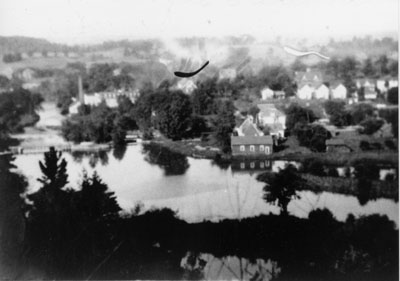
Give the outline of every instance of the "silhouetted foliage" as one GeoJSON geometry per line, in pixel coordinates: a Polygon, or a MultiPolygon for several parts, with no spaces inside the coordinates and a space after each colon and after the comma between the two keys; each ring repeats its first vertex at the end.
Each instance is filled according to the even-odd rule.
{"type": "Polygon", "coordinates": [[[293,165],[289,165],[277,173],[267,173],[261,174],[257,179],[266,183],[266,185],[264,188],[264,200],[269,203],[279,206],[284,215],[288,214],[287,206],[292,199],[301,198],[297,195],[296,190],[301,188],[306,182],[297,174],[297,170],[293,165]]]}
{"type": "Polygon", "coordinates": [[[299,105],[295,104],[291,104],[285,111],[286,115],[286,128],[291,131],[293,131],[296,125],[296,124],[300,123],[302,124],[306,124],[314,122],[317,118],[312,110],[302,107],[299,105]]]}
{"type": "Polygon", "coordinates": [[[371,104],[363,103],[357,103],[359,104],[355,104],[350,110],[350,112],[352,119],[353,124],[355,125],[359,124],[364,120],[369,117],[372,117],[374,113],[375,109],[374,108],[371,104]]]}
{"type": "Polygon", "coordinates": [[[0,158],[0,263],[1,279],[17,279],[19,272],[18,268],[20,267],[21,257],[23,253],[25,224],[24,211],[24,200],[20,195],[24,192],[27,185],[26,179],[21,175],[12,170],[16,167],[11,163],[16,159],[10,155],[1,155],[0,158]]]}
{"type": "Polygon", "coordinates": [[[364,128],[361,131],[361,133],[369,135],[371,135],[379,130],[384,124],[384,120],[380,119],[372,118],[368,118],[363,121],[359,124],[364,128]]]}
{"type": "Polygon", "coordinates": [[[330,121],[333,125],[340,127],[350,125],[351,123],[351,117],[349,113],[345,110],[345,102],[343,101],[329,100],[330,101],[326,101],[324,105],[326,113],[329,115],[330,121]]]}
{"type": "Polygon", "coordinates": [[[67,164],[65,160],[61,158],[62,153],[60,152],[57,153],[53,147],[51,147],[49,152],[44,153],[45,158],[44,161],[45,162],[39,161],[39,165],[41,170],[43,174],[42,178],[37,180],[43,184],[43,188],[60,189],[64,187],[68,182],[68,177],[66,169],[67,164]]]}
{"type": "Polygon", "coordinates": [[[396,150],[397,147],[396,147],[395,143],[391,140],[385,140],[385,143],[386,147],[390,149],[391,150],[396,150]]]}
{"type": "Polygon", "coordinates": [[[330,133],[323,126],[317,125],[310,125],[302,123],[297,123],[293,129],[293,133],[297,138],[301,146],[309,147],[312,151],[321,152],[325,152],[326,148],[325,141],[331,137],[330,133]]]}
{"type": "Polygon", "coordinates": [[[323,163],[320,161],[321,160],[308,158],[303,161],[302,166],[301,172],[305,173],[309,173],[318,176],[326,176],[323,163]]]}
{"type": "Polygon", "coordinates": [[[165,136],[174,140],[181,139],[187,132],[189,128],[190,124],[190,119],[192,110],[190,101],[188,96],[183,93],[179,91],[170,92],[166,90],[165,92],[157,93],[156,98],[154,122],[156,128],[160,130],[165,136]]]}
{"type": "Polygon", "coordinates": [[[215,137],[223,151],[226,152],[230,151],[230,136],[233,131],[235,124],[234,107],[231,101],[226,101],[221,104],[221,107],[215,120],[214,121],[214,131],[215,137]]]}
{"type": "Polygon", "coordinates": [[[398,104],[398,87],[394,87],[394,88],[389,89],[387,95],[387,99],[389,103],[394,104],[398,104]]]}

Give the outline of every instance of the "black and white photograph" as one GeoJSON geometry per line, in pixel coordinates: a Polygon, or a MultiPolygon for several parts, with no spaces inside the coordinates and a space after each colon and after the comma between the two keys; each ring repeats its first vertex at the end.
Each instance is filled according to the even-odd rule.
{"type": "Polygon", "coordinates": [[[0,0],[0,280],[235,280],[258,281],[399,281],[399,171],[398,112],[399,0],[37,0],[0,0]]]}

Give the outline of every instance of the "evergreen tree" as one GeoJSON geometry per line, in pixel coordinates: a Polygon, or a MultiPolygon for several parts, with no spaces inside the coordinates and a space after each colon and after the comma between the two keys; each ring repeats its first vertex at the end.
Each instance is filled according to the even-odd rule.
{"type": "Polygon", "coordinates": [[[234,107],[231,101],[226,101],[222,103],[221,108],[214,123],[215,131],[215,137],[225,153],[230,150],[230,136],[235,126],[234,107]]]}
{"type": "Polygon", "coordinates": [[[44,163],[41,161],[39,161],[39,165],[41,170],[43,174],[42,178],[37,180],[42,183],[44,188],[49,187],[55,189],[60,189],[65,186],[68,182],[68,176],[66,172],[66,167],[67,163],[65,159],[61,159],[62,153],[55,150],[52,146],[49,151],[45,153],[44,163]]]}

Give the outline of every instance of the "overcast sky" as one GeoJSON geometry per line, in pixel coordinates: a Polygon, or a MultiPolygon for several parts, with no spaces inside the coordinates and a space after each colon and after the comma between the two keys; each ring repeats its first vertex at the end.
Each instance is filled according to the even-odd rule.
{"type": "Polygon", "coordinates": [[[53,41],[73,44],[99,42],[112,39],[128,39],[153,37],[212,36],[249,34],[260,38],[271,39],[278,37],[301,37],[322,39],[369,35],[398,34],[399,0],[254,0],[250,1],[238,0],[142,0],[0,0],[0,34],[5,36],[18,35],[44,38],[53,41]]]}

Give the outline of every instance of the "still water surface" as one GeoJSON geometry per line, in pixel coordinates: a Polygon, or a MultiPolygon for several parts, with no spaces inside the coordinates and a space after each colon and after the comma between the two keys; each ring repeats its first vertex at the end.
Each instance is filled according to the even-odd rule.
{"type": "MultiPolygon", "coordinates": [[[[167,155],[163,152],[145,149],[140,145],[129,146],[123,151],[112,151],[100,153],[76,154],[64,153],[63,156],[66,160],[70,187],[76,188],[81,180],[84,169],[91,175],[95,170],[111,190],[115,192],[118,202],[125,212],[129,212],[138,204],[142,205],[143,210],[166,207],[176,211],[178,217],[189,222],[200,222],[205,220],[216,221],[227,218],[232,219],[252,217],[262,214],[279,214],[279,210],[276,206],[266,203],[262,198],[263,194],[262,189],[264,184],[256,180],[257,174],[265,170],[271,170],[275,172],[286,165],[287,161],[266,161],[262,163],[254,163],[254,168],[247,167],[243,170],[241,164],[222,167],[217,165],[210,160],[189,158],[175,154],[167,155]]],[[[325,208],[331,211],[338,221],[344,221],[350,213],[356,216],[376,214],[386,215],[398,225],[398,204],[392,200],[383,198],[369,201],[362,206],[357,197],[327,192],[317,193],[310,191],[299,191],[300,199],[292,200],[288,207],[289,213],[297,217],[306,218],[312,210],[325,208]]],[[[20,172],[25,175],[29,183],[29,191],[35,191],[41,186],[37,179],[42,175],[38,163],[43,158],[43,154],[32,154],[30,155],[18,155],[14,162],[20,172]]]]}

